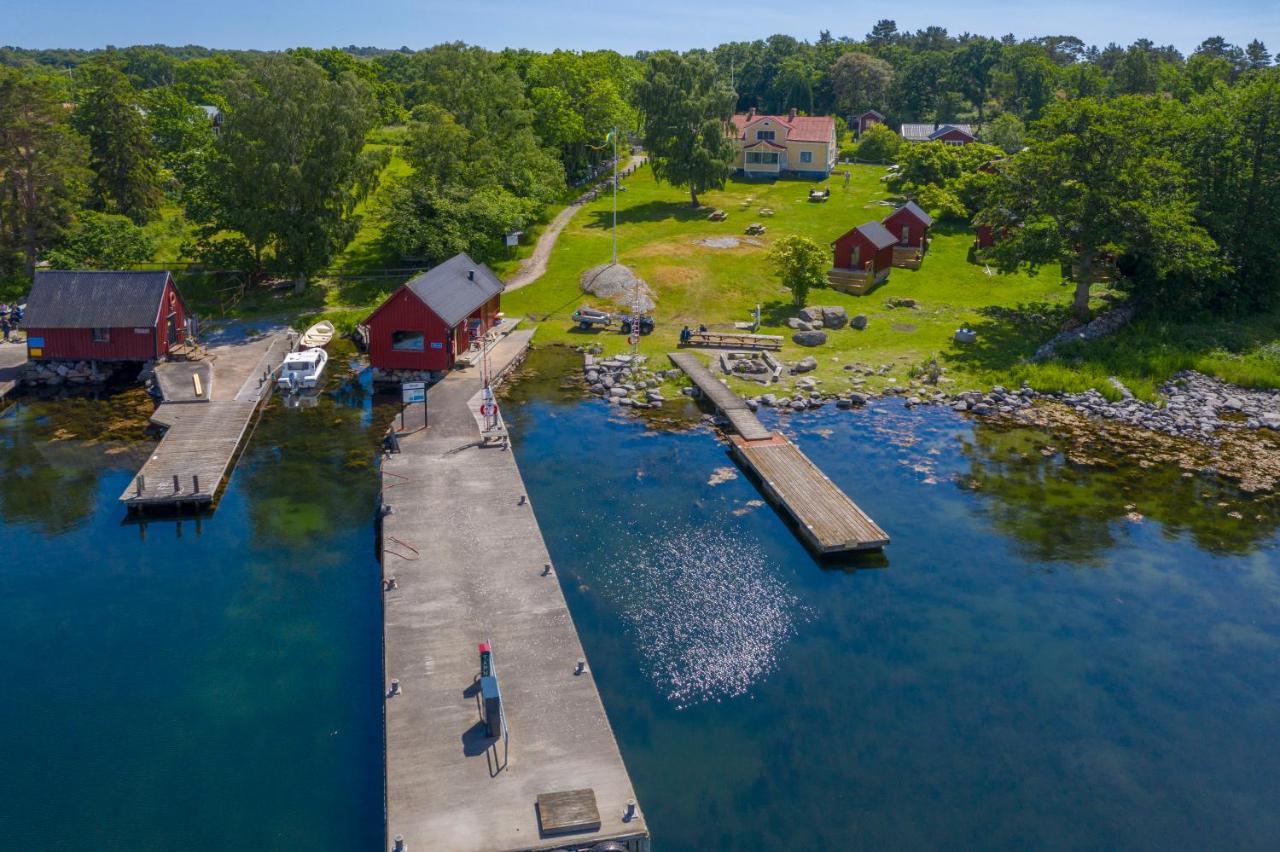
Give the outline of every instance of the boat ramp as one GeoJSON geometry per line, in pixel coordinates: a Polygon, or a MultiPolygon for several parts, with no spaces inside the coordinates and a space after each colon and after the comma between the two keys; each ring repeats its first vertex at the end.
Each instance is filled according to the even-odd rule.
{"type": "Polygon", "coordinates": [[[166,429],[161,440],[119,499],[132,511],[158,507],[206,506],[212,503],[231,470],[233,462],[273,387],[275,375],[284,357],[295,346],[296,336],[292,331],[280,331],[241,341],[225,343],[192,353],[195,360],[161,362],[155,367],[155,378],[162,401],[150,419],[166,429]]]}
{"type": "MultiPolygon", "coordinates": [[[[384,600],[386,829],[388,849],[466,852],[559,849],[647,852],[649,833],[570,615],[515,458],[505,441],[485,440],[494,431],[482,410],[486,400],[479,368],[453,372],[427,390],[428,427],[400,436],[382,464],[383,512],[381,536],[384,600]]],[[[487,359],[493,381],[523,358],[533,331],[516,331],[490,347],[487,359]]]]}
{"type": "Polygon", "coordinates": [[[806,544],[819,554],[834,554],[847,551],[878,550],[889,544],[889,536],[784,435],[766,428],[738,395],[708,370],[698,357],[689,352],[669,353],[670,360],[685,373],[711,403],[724,414],[737,434],[730,437],[733,456],[759,481],[766,496],[793,520],[806,544]]]}

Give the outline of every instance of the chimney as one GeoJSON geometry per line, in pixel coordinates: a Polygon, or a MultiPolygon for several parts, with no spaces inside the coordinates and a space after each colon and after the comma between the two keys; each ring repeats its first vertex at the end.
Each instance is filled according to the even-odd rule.
{"type": "Polygon", "coordinates": [[[467,274],[468,280],[475,281],[475,269],[469,269],[467,274]]]}
{"type": "Polygon", "coordinates": [[[794,120],[797,116],[797,109],[793,107],[789,111],[789,120],[794,120]]]}
{"type": "Polygon", "coordinates": [[[755,118],[756,112],[756,106],[751,106],[747,114],[747,119],[750,120],[755,118]]]}

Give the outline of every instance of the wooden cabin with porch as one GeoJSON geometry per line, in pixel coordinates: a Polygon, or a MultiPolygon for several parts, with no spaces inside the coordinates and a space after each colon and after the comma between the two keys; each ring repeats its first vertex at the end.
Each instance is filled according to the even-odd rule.
{"type": "Polygon", "coordinates": [[[375,377],[387,376],[396,371],[434,374],[452,369],[475,341],[480,341],[500,320],[500,299],[504,285],[488,267],[473,260],[463,252],[405,283],[383,302],[362,324],[375,377]]]}
{"type": "Polygon", "coordinates": [[[905,268],[918,269],[928,246],[928,233],[933,221],[932,217],[913,201],[909,201],[881,221],[887,230],[897,238],[893,251],[893,265],[905,268]]]}
{"type": "Polygon", "coordinates": [[[868,222],[850,230],[833,242],[833,267],[828,272],[828,280],[833,289],[856,295],[864,294],[887,278],[893,263],[894,249],[897,239],[881,222],[868,222]]]}
{"type": "Polygon", "coordinates": [[[187,345],[191,337],[190,315],[169,271],[69,271],[54,270],[36,272],[23,321],[27,331],[27,355],[32,361],[142,362],[162,360],[187,345]]]}

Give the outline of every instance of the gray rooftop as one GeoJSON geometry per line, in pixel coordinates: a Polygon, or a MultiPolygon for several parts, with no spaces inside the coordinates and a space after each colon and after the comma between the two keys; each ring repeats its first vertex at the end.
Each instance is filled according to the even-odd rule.
{"type": "Polygon", "coordinates": [[[969,124],[959,123],[905,123],[901,125],[900,134],[905,141],[930,141],[952,129],[959,130],[971,136],[976,136],[973,126],[969,124]]]}
{"type": "Polygon", "coordinates": [[[869,240],[879,249],[894,245],[898,242],[897,238],[885,228],[881,222],[876,221],[866,223],[857,227],[856,230],[869,240]]]}
{"type": "Polygon", "coordinates": [[[154,327],[158,318],[166,282],[171,275],[168,271],[45,271],[36,273],[25,313],[24,323],[29,328],[89,328],[154,327]]]}
{"type": "Polygon", "coordinates": [[[450,327],[460,323],[491,298],[503,291],[504,285],[488,267],[473,260],[465,253],[460,253],[410,281],[405,285],[450,327]]]}

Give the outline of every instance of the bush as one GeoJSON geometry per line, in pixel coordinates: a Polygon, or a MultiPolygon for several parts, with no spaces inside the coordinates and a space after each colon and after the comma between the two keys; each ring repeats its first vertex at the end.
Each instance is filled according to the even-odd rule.
{"type": "Polygon", "coordinates": [[[80,211],[73,230],[58,248],[48,253],[45,258],[53,268],[72,269],[125,269],[150,260],[155,250],[154,243],[143,230],[125,216],[105,214],[91,211],[80,211]]]}
{"type": "Polygon", "coordinates": [[[857,144],[855,157],[862,160],[879,163],[885,163],[893,161],[897,156],[902,140],[895,132],[885,125],[877,123],[870,126],[867,130],[863,132],[857,144]]]}

